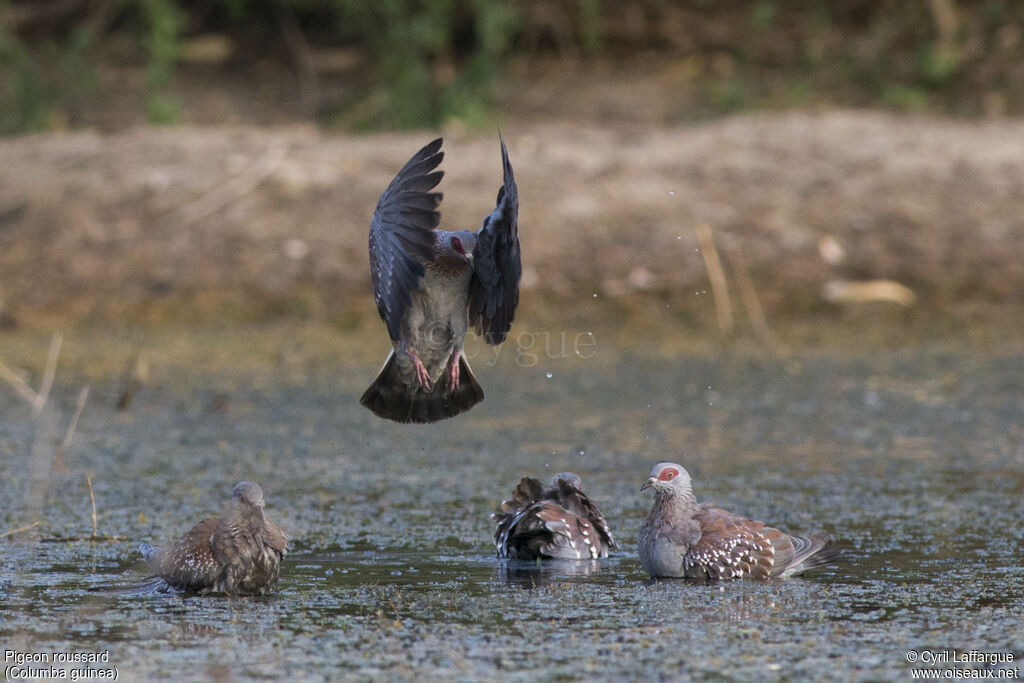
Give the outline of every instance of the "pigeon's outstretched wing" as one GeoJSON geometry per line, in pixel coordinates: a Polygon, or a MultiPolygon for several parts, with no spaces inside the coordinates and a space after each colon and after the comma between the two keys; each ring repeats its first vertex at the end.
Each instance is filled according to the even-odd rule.
{"type": "Polygon", "coordinates": [[[504,182],[497,195],[496,207],[485,219],[482,227],[476,234],[477,243],[473,253],[474,271],[470,284],[469,301],[469,321],[490,345],[497,345],[503,342],[510,328],[518,301],[518,286],[522,271],[518,233],[518,191],[505,145],[502,139],[501,146],[504,175],[504,182]]]}
{"type": "Polygon", "coordinates": [[[411,292],[415,290],[425,272],[424,264],[434,261],[434,229],[439,225],[440,215],[437,209],[442,197],[441,193],[431,191],[441,180],[444,172],[435,170],[445,156],[440,150],[443,140],[439,138],[424,147],[411,158],[399,172],[379,199],[371,223],[369,238],[369,252],[372,284],[379,314],[386,324],[391,339],[398,342],[402,318],[411,301],[411,292]]]}

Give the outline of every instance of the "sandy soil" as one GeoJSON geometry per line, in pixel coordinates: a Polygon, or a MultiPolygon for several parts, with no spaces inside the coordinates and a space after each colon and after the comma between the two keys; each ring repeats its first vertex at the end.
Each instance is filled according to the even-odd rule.
{"type": "MultiPolygon", "coordinates": [[[[943,313],[963,306],[1020,307],[1024,296],[1024,120],[963,122],[850,111],[739,116],[702,125],[636,128],[618,124],[510,126],[503,130],[520,185],[524,283],[530,299],[564,304],[585,298],[626,299],[636,294],[666,302],[676,312],[708,310],[709,280],[694,230],[703,223],[711,227],[733,289],[746,269],[769,315],[797,317],[827,309],[821,292],[828,281],[884,278],[898,281],[917,293],[917,309],[943,313]]],[[[8,323],[39,313],[65,316],[209,319],[229,312],[243,318],[284,312],[323,318],[367,308],[368,271],[365,247],[368,220],[379,194],[406,159],[435,133],[330,135],[308,127],[268,128],[182,127],[105,134],[85,131],[0,140],[0,296],[8,323]]],[[[491,207],[501,177],[496,135],[446,131],[443,225],[475,228],[491,207]]]]}

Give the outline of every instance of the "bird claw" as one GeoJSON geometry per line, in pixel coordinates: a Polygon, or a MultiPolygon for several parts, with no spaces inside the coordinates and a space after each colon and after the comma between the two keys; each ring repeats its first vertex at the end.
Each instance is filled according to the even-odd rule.
{"type": "Polygon", "coordinates": [[[417,380],[423,388],[430,390],[431,384],[430,376],[425,366],[415,353],[410,350],[408,354],[413,363],[416,374],[417,380]]]}
{"type": "Polygon", "coordinates": [[[449,370],[449,390],[453,392],[458,389],[460,382],[460,365],[459,363],[460,353],[457,349],[453,354],[451,358],[449,370]]]}

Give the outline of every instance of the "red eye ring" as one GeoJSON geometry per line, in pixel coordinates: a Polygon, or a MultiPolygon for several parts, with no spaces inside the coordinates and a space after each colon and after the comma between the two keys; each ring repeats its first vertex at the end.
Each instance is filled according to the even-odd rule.
{"type": "Polygon", "coordinates": [[[458,237],[451,237],[451,245],[454,250],[460,254],[464,256],[466,255],[465,250],[461,241],[458,237]]]}
{"type": "Polygon", "coordinates": [[[679,474],[677,470],[671,468],[665,470],[659,475],[659,479],[663,481],[667,481],[672,479],[679,474]]]}

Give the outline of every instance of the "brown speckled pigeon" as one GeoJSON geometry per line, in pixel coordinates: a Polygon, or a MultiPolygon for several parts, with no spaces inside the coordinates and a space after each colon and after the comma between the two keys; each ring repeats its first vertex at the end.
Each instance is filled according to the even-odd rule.
{"type": "Polygon", "coordinates": [[[680,577],[709,580],[746,578],[753,579],[783,578],[795,575],[807,569],[833,563],[838,559],[838,551],[827,534],[821,533],[806,537],[786,534],[779,530],[710,505],[697,503],[692,491],[690,476],[682,466],[674,463],[658,463],[641,489],[655,488],[654,505],[642,526],[638,538],[639,556],[644,569],[653,577],[680,577]]]}
{"type": "Polygon", "coordinates": [[[139,549],[153,573],[174,590],[190,593],[205,593],[220,592],[232,595],[250,595],[274,592],[278,583],[280,563],[286,553],[287,536],[265,516],[263,491],[258,484],[242,481],[235,486],[231,503],[223,517],[203,520],[172,544],[159,548],[142,543],[139,549]]]}
{"type": "Polygon", "coordinates": [[[504,141],[500,141],[505,180],[497,195],[496,205],[476,233],[465,230],[451,232],[438,229],[441,194],[433,191],[444,173],[436,169],[444,157],[439,137],[414,155],[382,194],[370,223],[369,250],[371,276],[377,309],[387,328],[393,347],[373,384],[363,394],[360,402],[380,417],[404,423],[431,423],[460,414],[483,399],[483,393],[462,352],[466,331],[471,325],[491,345],[501,344],[509,331],[518,301],[518,284],[522,273],[518,232],[518,191],[504,141]]]}
{"type": "Polygon", "coordinates": [[[492,514],[497,526],[494,536],[498,557],[532,560],[539,559],[596,559],[608,556],[609,549],[617,547],[612,534],[601,512],[583,491],[580,477],[574,473],[564,472],[555,475],[546,491],[536,479],[523,477],[514,491],[512,498],[503,502],[501,513],[492,514]]]}

